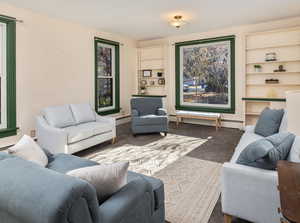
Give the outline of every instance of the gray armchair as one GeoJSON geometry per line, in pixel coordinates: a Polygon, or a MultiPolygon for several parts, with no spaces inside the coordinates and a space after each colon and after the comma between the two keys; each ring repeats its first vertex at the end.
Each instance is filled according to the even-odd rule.
{"type": "Polygon", "coordinates": [[[131,99],[131,106],[132,122],[131,127],[134,135],[141,133],[148,133],[163,132],[167,136],[168,128],[168,118],[166,110],[161,107],[163,107],[162,102],[162,98],[148,98],[135,98],[131,99]]]}

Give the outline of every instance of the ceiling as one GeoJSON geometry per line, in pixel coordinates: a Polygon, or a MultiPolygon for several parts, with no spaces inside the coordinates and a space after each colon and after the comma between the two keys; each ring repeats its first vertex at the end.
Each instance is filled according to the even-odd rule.
{"type": "Polygon", "coordinates": [[[44,13],[55,17],[69,20],[91,26],[104,31],[117,33],[139,40],[152,39],[174,35],[206,31],[214,29],[238,25],[262,22],[283,18],[296,16],[300,16],[300,0],[0,0],[0,1],[10,3],[18,7],[26,8],[40,13],[44,13]],[[168,22],[175,14],[180,14],[188,20],[188,24],[178,30],[176,28],[169,26],[168,22]]]}

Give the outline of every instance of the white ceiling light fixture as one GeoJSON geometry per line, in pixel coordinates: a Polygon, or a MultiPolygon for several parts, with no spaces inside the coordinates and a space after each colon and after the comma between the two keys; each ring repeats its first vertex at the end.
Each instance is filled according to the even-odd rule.
{"type": "Polygon", "coordinates": [[[184,25],[188,23],[182,19],[184,18],[180,15],[175,15],[172,21],[170,21],[170,25],[171,25],[177,28],[178,29],[184,25]]]}

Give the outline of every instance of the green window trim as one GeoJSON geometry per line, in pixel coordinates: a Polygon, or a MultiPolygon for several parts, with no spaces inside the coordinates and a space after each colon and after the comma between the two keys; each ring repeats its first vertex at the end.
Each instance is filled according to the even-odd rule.
{"type": "Polygon", "coordinates": [[[210,112],[227,113],[234,114],[235,112],[235,37],[236,36],[232,35],[231,36],[227,36],[212,38],[196,40],[181,42],[175,43],[175,88],[176,102],[175,109],[178,110],[199,111],[206,112],[210,112]],[[222,41],[230,41],[231,55],[231,73],[231,101],[230,108],[220,108],[200,106],[193,106],[181,105],[180,100],[180,47],[182,46],[195,45],[193,44],[206,43],[219,42],[222,41]]]}
{"type": "Polygon", "coordinates": [[[6,40],[7,44],[6,49],[6,68],[7,72],[6,77],[7,82],[6,85],[7,92],[6,97],[7,103],[6,101],[7,110],[6,108],[7,116],[7,128],[0,130],[0,138],[16,135],[17,134],[16,119],[16,27],[15,18],[2,16],[0,18],[0,22],[6,24],[6,40]]]}
{"type": "Polygon", "coordinates": [[[117,42],[100,38],[96,37],[94,39],[94,48],[95,68],[95,111],[100,115],[106,115],[118,113],[120,112],[120,44],[117,42]],[[97,107],[98,103],[97,94],[97,64],[98,66],[97,57],[97,43],[101,43],[105,44],[112,45],[115,47],[115,79],[114,77],[115,83],[115,89],[114,91],[115,95],[113,96],[115,100],[115,105],[113,109],[109,110],[101,111],[99,112],[97,107]]]}

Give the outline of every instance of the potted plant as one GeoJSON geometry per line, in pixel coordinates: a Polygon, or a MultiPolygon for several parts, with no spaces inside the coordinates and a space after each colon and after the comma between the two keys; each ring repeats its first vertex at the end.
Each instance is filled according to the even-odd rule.
{"type": "Polygon", "coordinates": [[[255,65],[254,66],[255,72],[261,72],[262,66],[257,64],[255,65]]]}

